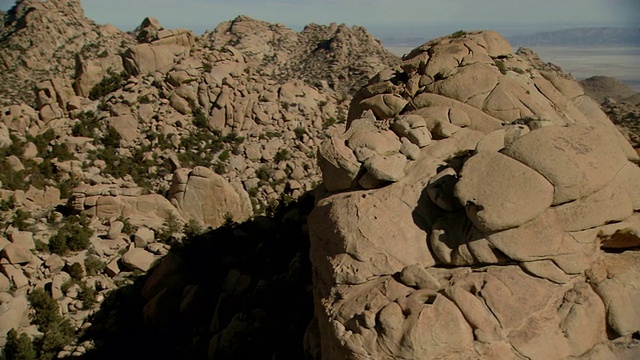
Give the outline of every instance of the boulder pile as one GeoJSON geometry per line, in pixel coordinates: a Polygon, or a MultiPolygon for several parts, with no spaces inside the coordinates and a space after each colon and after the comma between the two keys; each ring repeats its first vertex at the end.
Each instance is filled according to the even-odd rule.
{"type": "Polygon", "coordinates": [[[318,192],[322,196],[309,218],[317,323],[308,330],[310,340],[318,333],[320,345],[307,344],[315,359],[613,359],[639,356],[640,313],[634,304],[639,302],[640,248],[640,169],[635,163],[639,156],[592,99],[585,95],[580,85],[560,73],[531,60],[526,49],[513,54],[510,45],[494,31],[455,34],[426,43],[405,56],[401,65],[382,71],[357,93],[350,106],[347,130],[324,141],[317,152],[324,182],[318,192]]]}

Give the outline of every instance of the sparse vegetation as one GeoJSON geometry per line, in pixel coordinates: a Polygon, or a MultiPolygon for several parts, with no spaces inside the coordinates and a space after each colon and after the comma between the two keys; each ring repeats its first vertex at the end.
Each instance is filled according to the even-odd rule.
{"type": "Polygon", "coordinates": [[[506,66],[503,61],[497,60],[495,62],[496,67],[497,67],[501,74],[506,75],[508,71],[507,67],[506,66]]]}
{"type": "Polygon", "coordinates": [[[90,238],[93,234],[93,230],[89,228],[88,219],[84,214],[80,216],[75,215],[65,218],[62,226],[55,235],[50,238],[49,243],[49,252],[64,255],[68,253],[68,251],[80,251],[88,248],[90,238]]]}
{"type": "Polygon", "coordinates": [[[122,87],[125,79],[127,75],[125,72],[119,73],[109,70],[104,78],[90,90],[89,97],[92,100],[97,100],[114,91],[122,87]]]}
{"type": "Polygon", "coordinates": [[[157,240],[162,243],[170,244],[175,240],[175,236],[181,232],[182,226],[177,217],[173,213],[169,213],[163,225],[163,227],[157,236],[157,240]]]}
{"type": "Polygon", "coordinates": [[[6,336],[6,343],[3,349],[3,360],[34,360],[37,358],[37,354],[34,348],[31,340],[26,334],[22,333],[18,335],[18,332],[14,329],[10,329],[6,336]]]}
{"type": "Polygon", "coordinates": [[[50,294],[39,288],[35,288],[27,297],[35,312],[31,316],[31,322],[38,327],[38,330],[44,334],[39,338],[35,339],[35,348],[38,349],[38,359],[53,359],[57,354],[60,349],[71,342],[75,331],[68,319],[64,318],[60,313],[58,303],[52,298],[50,294]]]}
{"type": "Polygon", "coordinates": [[[334,117],[330,117],[325,121],[324,121],[322,125],[323,129],[327,129],[336,123],[336,119],[334,117]]]}
{"type": "Polygon", "coordinates": [[[95,255],[89,255],[89,256],[85,258],[84,262],[85,268],[87,275],[92,276],[94,276],[100,274],[105,269],[106,265],[103,261],[101,261],[99,257],[95,255]]]}
{"type": "Polygon", "coordinates": [[[449,38],[453,39],[458,38],[460,38],[468,34],[468,33],[462,30],[459,30],[449,35],[449,38]]]}

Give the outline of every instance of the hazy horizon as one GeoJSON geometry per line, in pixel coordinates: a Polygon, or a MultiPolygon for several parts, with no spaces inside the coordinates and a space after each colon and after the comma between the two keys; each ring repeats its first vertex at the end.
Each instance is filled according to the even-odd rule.
{"type": "MultiPolygon", "coordinates": [[[[221,22],[233,19],[239,15],[245,15],[261,20],[283,24],[292,29],[299,30],[309,23],[327,24],[335,22],[366,27],[375,37],[382,38],[419,37],[428,39],[460,30],[474,30],[487,29],[499,31],[505,36],[519,35],[578,27],[639,27],[640,5],[636,0],[540,0],[535,2],[520,0],[489,0],[481,2],[470,0],[451,0],[446,2],[431,0],[397,0],[392,2],[387,0],[283,0],[268,1],[248,0],[128,0],[81,0],[86,16],[101,24],[109,23],[125,31],[132,30],[147,16],[157,17],[166,28],[188,28],[199,34],[207,30],[213,29],[221,22]]],[[[8,10],[16,2],[11,0],[0,0],[0,9],[8,10]]]]}

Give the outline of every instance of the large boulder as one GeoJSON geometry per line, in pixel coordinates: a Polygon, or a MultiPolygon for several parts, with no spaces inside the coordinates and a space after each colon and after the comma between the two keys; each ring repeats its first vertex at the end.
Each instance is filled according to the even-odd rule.
{"type": "Polygon", "coordinates": [[[210,169],[203,167],[196,167],[192,169],[183,168],[176,171],[168,194],[168,198],[180,212],[183,218],[196,220],[202,224],[216,228],[224,224],[228,221],[241,222],[249,218],[252,214],[251,202],[248,195],[239,184],[234,186],[210,169]]]}
{"type": "Polygon", "coordinates": [[[629,161],[639,158],[608,119],[570,78],[526,53],[512,54],[510,45],[496,32],[457,33],[425,44],[412,51],[398,67],[382,72],[358,92],[351,104],[346,131],[325,141],[319,159],[325,183],[318,192],[321,197],[309,218],[316,318],[307,335],[319,337],[320,350],[315,359],[606,359],[638,357],[637,342],[633,337],[640,331],[640,316],[632,304],[639,301],[636,280],[640,239],[638,166],[629,161]],[[418,128],[431,136],[427,142],[410,133],[418,128]]]}
{"type": "Polygon", "coordinates": [[[152,194],[142,195],[142,189],[129,183],[118,184],[82,185],[73,189],[73,195],[70,202],[75,211],[82,211],[91,216],[96,216],[102,219],[116,218],[121,216],[127,218],[134,226],[144,226],[154,229],[160,229],[170,218],[182,220],[180,212],[165,198],[158,194],[152,194]]]}

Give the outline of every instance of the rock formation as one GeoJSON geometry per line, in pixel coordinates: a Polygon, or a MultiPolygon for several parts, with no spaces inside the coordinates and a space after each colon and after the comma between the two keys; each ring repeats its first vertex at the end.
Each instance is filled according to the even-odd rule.
{"type": "MultiPolygon", "coordinates": [[[[93,328],[93,315],[110,292],[152,269],[172,248],[179,249],[204,229],[276,212],[277,208],[300,197],[321,182],[315,155],[325,133],[343,132],[351,93],[377,72],[400,61],[361,27],[309,25],[302,33],[242,16],[200,37],[185,29],[165,29],[157,19],[147,17],[133,33],[125,33],[109,25],[98,25],[84,16],[79,0],[20,0],[3,18],[0,34],[0,235],[0,346],[11,327],[35,340],[48,334],[28,317],[37,305],[27,303],[28,296],[42,289],[60,307],[59,317],[71,319],[64,331],[77,335],[80,329],[93,328]]],[[[50,347],[59,357],[80,356],[94,348],[94,338],[79,343],[75,337],[67,337],[50,347]]],[[[217,329],[220,348],[236,346],[229,339],[237,324],[220,324],[217,329]]],[[[292,272],[285,267],[268,276],[262,267],[251,270],[268,280],[292,272]]],[[[295,265],[296,251],[284,257],[269,257],[295,265]]],[[[305,302],[301,307],[311,309],[306,285],[300,285],[305,302]]],[[[186,286],[188,298],[197,298],[197,288],[186,286]]],[[[305,326],[306,316],[295,319],[296,327],[305,326]]],[[[257,282],[251,289],[263,289],[263,282],[257,282]]],[[[228,261],[227,255],[220,253],[220,261],[228,261]]]]}
{"type": "Polygon", "coordinates": [[[579,82],[587,94],[600,104],[603,110],[607,115],[629,139],[634,148],[640,148],[640,129],[639,125],[640,115],[640,94],[616,79],[604,76],[595,76],[579,82]]]}
{"type": "Polygon", "coordinates": [[[307,344],[315,359],[604,359],[639,357],[636,335],[640,328],[640,314],[632,304],[640,301],[638,288],[640,193],[638,155],[592,99],[585,95],[580,85],[547,66],[541,66],[525,51],[512,55],[510,45],[496,32],[485,31],[454,35],[430,41],[405,56],[402,63],[379,73],[355,95],[350,107],[347,131],[323,141],[317,154],[323,175],[322,196],[309,218],[317,324],[308,333],[319,332],[319,345],[307,344]]]}

